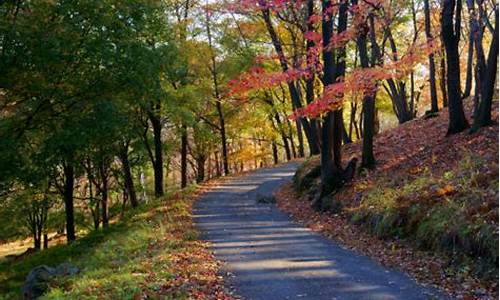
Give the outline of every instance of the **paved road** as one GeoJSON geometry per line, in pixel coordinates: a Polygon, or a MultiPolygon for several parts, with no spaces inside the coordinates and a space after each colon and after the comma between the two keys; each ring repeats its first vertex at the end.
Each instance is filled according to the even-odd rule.
{"type": "Polygon", "coordinates": [[[436,299],[434,292],[418,285],[407,276],[400,272],[382,267],[366,257],[358,255],[315,233],[292,222],[288,216],[280,212],[274,205],[257,203],[255,199],[257,194],[269,195],[282,184],[290,180],[297,166],[296,162],[271,169],[263,169],[242,177],[232,179],[215,189],[205,194],[195,207],[195,221],[202,234],[202,238],[211,242],[216,257],[225,263],[222,271],[227,275],[226,282],[234,288],[236,293],[244,299],[315,299],[357,299],[436,299]]]}

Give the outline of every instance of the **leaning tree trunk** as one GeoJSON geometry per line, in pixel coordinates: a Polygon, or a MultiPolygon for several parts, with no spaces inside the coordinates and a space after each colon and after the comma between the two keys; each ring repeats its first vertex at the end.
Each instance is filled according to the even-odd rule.
{"type": "Polygon", "coordinates": [[[453,134],[461,132],[468,127],[468,123],[464,113],[462,99],[460,92],[460,66],[458,45],[460,40],[461,14],[461,9],[462,7],[461,0],[444,0],[442,4],[441,29],[441,33],[446,52],[447,62],[447,86],[448,94],[449,116],[449,124],[447,134],[453,134]]]}
{"type": "MultiPolygon", "coordinates": [[[[281,68],[283,72],[287,72],[289,70],[288,63],[285,56],[281,43],[275,30],[272,24],[270,12],[269,8],[262,10],[262,15],[264,20],[273,45],[279,59],[281,68]]],[[[311,127],[308,121],[305,117],[300,117],[298,118],[301,123],[307,139],[309,146],[311,154],[319,154],[318,135],[314,128],[311,127]]],[[[302,107],[299,94],[297,88],[291,80],[287,84],[289,92],[291,97],[293,109],[298,109],[302,107]]],[[[261,0],[258,2],[264,2],[262,3],[265,7],[266,5],[265,1],[261,0]]]]}

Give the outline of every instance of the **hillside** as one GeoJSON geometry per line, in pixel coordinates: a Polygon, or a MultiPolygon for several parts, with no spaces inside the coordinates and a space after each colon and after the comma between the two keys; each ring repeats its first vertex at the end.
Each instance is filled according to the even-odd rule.
{"type": "MultiPolygon", "coordinates": [[[[296,173],[293,186],[286,186],[277,193],[278,205],[300,222],[337,240],[349,248],[357,250],[374,258],[383,264],[402,269],[423,283],[433,284],[454,295],[482,299],[496,298],[498,285],[497,279],[498,269],[498,129],[497,125],[484,128],[472,135],[466,132],[446,137],[448,117],[445,109],[437,117],[411,121],[376,136],[374,146],[377,163],[375,170],[361,172],[340,190],[329,196],[322,214],[310,209],[310,202],[319,188],[319,157],[312,157],[303,164],[296,173]]],[[[345,164],[351,157],[360,156],[360,143],[345,145],[343,153],[345,164]]],[[[498,108],[493,110],[493,119],[498,121],[498,108]]]]}

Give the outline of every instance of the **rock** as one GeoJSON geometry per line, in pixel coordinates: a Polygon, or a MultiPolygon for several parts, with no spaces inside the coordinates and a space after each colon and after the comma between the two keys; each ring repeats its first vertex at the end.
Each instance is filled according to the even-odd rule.
{"type": "Polygon", "coordinates": [[[71,276],[76,274],[79,272],[79,268],[72,264],[67,262],[65,262],[56,267],[55,271],[57,276],[71,276]]]}
{"type": "Polygon", "coordinates": [[[256,195],[256,199],[257,203],[270,204],[276,203],[276,199],[273,195],[269,196],[267,196],[259,193],[256,195]]]}
{"type": "Polygon", "coordinates": [[[79,272],[79,268],[72,264],[67,262],[59,265],[55,268],[50,267],[45,265],[38,266],[32,269],[29,273],[22,288],[23,299],[28,300],[37,299],[43,295],[48,288],[48,284],[53,276],[69,276],[77,274],[79,272]]]}
{"type": "Polygon", "coordinates": [[[55,269],[45,265],[41,265],[36,267],[30,271],[22,288],[23,299],[27,300],[36,299],[43,295],[43,293],[47,290],[48,286],[47,287],[48,282],[53,275],[54,277],[55,269]]]}

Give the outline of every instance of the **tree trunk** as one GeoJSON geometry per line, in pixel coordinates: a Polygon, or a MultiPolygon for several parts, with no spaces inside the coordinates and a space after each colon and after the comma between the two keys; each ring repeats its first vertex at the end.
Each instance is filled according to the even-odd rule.
{"type": "Polygon", "coordinates": [[[440,87],[442,95],[443,107],[448,107],[448,98],[446,84],[446,79],[447,75],[446,74],[447,72],[446,67],[445,50],[441,49],[440,69],[441,72],[440,87]]]}
{"type": "Polygon", "coordinates": [[[161,122],[160,118],[152,113],[149,113],[149,117],[153,128],[154,146],[154,154],[155,152],[153,164],[154,176],[154,181],[155,197],[161,197],[164,195],[163,184],[163,156],[161,135],[162,133],[161,122]]]}
{"type": "Polygon", "coordinates": [[[291,159],[291,152],[287,137],[284,129],[284,125],[283,125],[280,117],[278,113],[276,112],[274,115],[274,119],[276,120],[277,124],[277,128],[281,136],[283,143],[283,148],[284,146],[287,161],[290,161],[291,159]]]}
{"type": "MultiPolygon", "coordinates": [[[[328,112],[323,119],[321,141],[321,191],[319,197],[314,201],[313,206],[317,209],[322,209],[322,198],[341,186],[342,182],[341,149],[343,120],[342,115],[342,110],[337,110],[332,112],[328,112]]],[[[345,72],[345,60],[343,60],[345,53],[345,49],[337,49],[338,58],[336,67],[335,68],[334,55],[331,49],[324,47],[323,52],[324,77],[323,80],[325,86],[335,83],[336,79],[345,72]]],[[[333,34],[333,15],[331,9],[332,5],[331,1],[322,0],[322,11],[323,15],[322,22],[322,31],[323,45],[329,45],[333,34]]],[[[347,3],[340,4],[338,15],[338,33],[345,31],[347,23],[347,3]]]]}
{"type": "Polygon", "coordinates": [[[286,121],[288,129],[288,138],[290,142],[293,158],[297,158],[297,153],[296,148],[293,137],[293,131],[290,120],[288,119],[286,119],[286,121]]]}
{"type": "MultiPolygon", "coordinates": [[[[313,52],[315,45],[314,41],[308,39],[306,44],[307,66],[309,72],[309,76],[306,80],[306,102],[309,104],[314,101],[314,93],[315,71],[314,62],[317,58],[313,52]]],[[[314,141],[314,145],[309,145],[310,151],[310,155],[316,155],[320,153],[320,146],[319,144],[320,140],[319,135],[318,120],[315,118],[309,119],[311,140],[314,141]]],[[[315,30],[313,23],[309,21],[314,15],[314,0],[308,0],[307,7],[308,12],[307,25],[307,30],[311,32],[315,30]]],[[[296,124],[301,124],[298,120],[296,124]]]]}
{"type": "Polygon", "coordinates": [[[36,250],[40,250],[41,248],[41,240],[39,235],[38,234],[37,230],[35,228],[35,231],[33,235],[34,241],[34,249],[36,250]]]}
{"type": "Polygon", "coordinates": [[[348,144],[352,143],[352,141],[348,133],[344,122],[342,122],[342,138],[343,144],[348,144]]]}
{"type": "MultiPolygon", "coordinates": [[[[269,8],[267,8],[262,10],[262,15],[266,25],[269,34],[276,52],[279,58],[281,68],[283,72],[287,72],[289,69],[287,61],[280,41],[276,32],[273,27],[269,8]]],[[[309,123],[305,117],[299,117],[298,119],[301,123],[304,131],[306,135],[306,139],[308,140],[309,147],[312,154],[319,154],[319,148],[317,136],[317,132],[313,130],[312,131],[309,123]]],[[[292,102],[293,110],[298,109],[302,107],[299,94],[297,89],[293,82],[289,81],[287,84],[291,98],[292,102]]],[[[263,5],[266,6],[265,0],[258,1],[263,5]]]]}
{"type": "MultiPolygon", "coordinates": [[[[432,53],[428,56],[429,62],[429,76],[431,103],[431,113],[435,113],[439,111],[438,105],[436,85],[435,72],[435,67],[434,54],[432,53]]],[[[431,42],[433,39],[431,32],[431,24],[430,9],[429,0],[424,0],[425,27],[426,38],[428,42],[431,42]]]]}
{"type": "Polygon", "coordinates": [[[221,168],[219,158],[218,152],[216,150],[214,153],[214,163],[216,167],[216,177],[220,177],[221,175],[221,168]]]}
{"type": "MultiPolygon", "coordinates": [[[[375,164],[375,160],[373,152],[374,120],[375,122],[375,103],[374,95],[365,91],[363,98],[363,107],[362,111],[363,125],[362,158],[361,167],[371,169],[375,164]]],[[[364,28],[366,29],[360,33],[357,39],[357,46],[359,50],[360,63],[362,68],[369,68],[369,62],[367,46],[367,32],[368,28],[364,28]]],[[[374,65],[378,54],[374,32],[373,18],[370,18],[370,24],[369,28],[372,46],[372,65],[374,65]]]]}
{"type": "Polygon", "coordinates": [[[215,54],[213,50],[212,43],[212,39],[210,23],[209,15],[208,10],[205,15],[206,17],[206,26],[207,34],[210,50],[211,68],[210,70],[212,77],[214,88],[214,94],[216,102],[216,109],[218,114],[219,122],[219,127],[221,136],[222,150],[222,156],[224,172],[226,176],[230,174],[229,168],[227,146],[226,130],[225,125],[225,121],[222,108],[221,97],[219,90],[219,86],[217,72],[217,67],[215,54]]]}
{"type": "Polygon", "coordinates": [[[108,207],[108,187],[109,189],[108,180],[108,169],[109,167],[106,162],[101,162],[99,170],[100,168],[101,185],[102,183],[101,190],[101,198],[102,196],[101,202],[102,208],[101,212],[102,220],[103,227],[106,228],[109,226],[108,207]]]}
{"type": "Polygon", "coordinates": [[[187,155],[188,149],[187,151],[188,145],[187,126],[184,124],[182,124],[181,131],[181,188],[185,188],[187,185],[187,155]]]}
{"type": "Polygon", "coordinates": [[[460,66],[458,46],[460,37],[461,17],[461,12],[462,4],[460,0],[444,0],[442,4],[441,33],[446,52],[447,62],[447,86],[448,94],[449,116],[449,124],[447,134],[454,134],[462,131],[468,127],[468,123],[464,113],[462,99],[460,91],[460,66]]]}
{"type": "Polygon", "coordinates": [[[94,198],[93,189],[92,190],[93,184],[93,176],[91,168],[91,164],[90,160],[86,160],[88,165],[86,168],[88,184],[89,184],[89,200],[90,204],[89,205],[91,212],[94,224],[94,229],[97,230],[99,229],[100,219],[100,213],[99,203],[96,204],[96,199],[94,198]]]}
{"type": "Polygon", "coordinates": [[[278,151],[277,146],[275,141],[272,141],[272,148],[273,160],[275,165],[279,163],[278,151]]]}
{"type": "Polygon", "coordinates": [[[498,6],[496,6],[495,13],[495,24],[493,36],[490,46],[487,62],[483,69],[483,74],[481,77],[481,99],[478,111],[478,116],[474,119],[473,130],[474,131],[483,126],[487,126],[492,124],[491,114],[492,100],[494,92],[497,70],[498,58],[499,30],[498,26],[499,20],[499,15],[498,6]]]}
{"type": "Polygon", "coordinates": [[[76,239],[75,233],[74,210],[73,196],[74,184],[74,166],[67,162],[63,164],[64,180],[64,187],[63,191],[64,195],[63,195],[65,207],[66,227],[66,235],[68,244],[76,239]]]}
{"type": "MultiPolygon", "coordinates": [[[[466,74],[466,79],[464,92],[462,96],[462,98],[466,98],[470,96],[471,91],[472,87],[473,67],[474,42],[474,35],[472,18],[471,14],[469,14],[469,26],[468,49],[467,63],[466,74]]],[[[472,13],[471,12],[470,7],[469,9],[469,13],[472,13]]],[[[467,0],[466,3],[468,2],[467,0]]]]}
{"type": "Polygon", "coordinates": [[[128,153],[128,144],[126,144],[121,150],[119,157],[121,162],[124,178],[124,183],[126,191],[130,200],[131,204],[132,207],[135,208],[139,205],[136,193],[133,179],[129,160],[128,153]]]}
{"type": "Polygon", "coordinates": [[[298,140],[299,144],[298,149],[298,154],[301,158],[305,157],[304,148],[304,143],[302,131],[302,127],[301,123],[297,120],[295,121],[297,132],[298,140]]]}
{"type": "Polygon", "coordinates": [[[48,234],[45,232],[43,235],[43,249],[48,249],[48,234]]]}
{"type": "Polygon", "coordinates": [[[203,182],[205,178],[205,165],[206,157],[202,155],[196,158],[197,168],[197,173],[196,182],[199,183],[203,182]]]}

